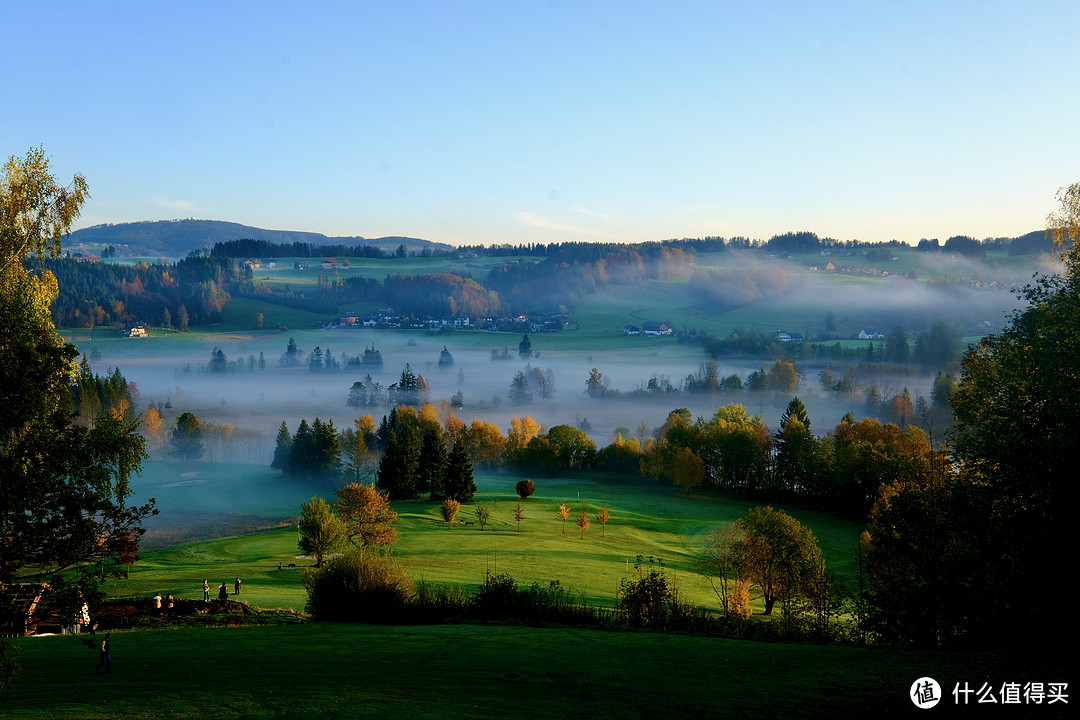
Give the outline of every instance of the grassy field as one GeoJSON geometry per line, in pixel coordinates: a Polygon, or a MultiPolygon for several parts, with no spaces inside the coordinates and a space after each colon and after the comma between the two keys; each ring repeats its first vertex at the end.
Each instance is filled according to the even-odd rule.
{"type": "MultiPolygon", "coordinates": [[[[525,515],[519,530],[513,516],[515,475],[479,475],[476,503],[463,506],[458,519],[471,524],[448,525],[440,518],[439,503],[424,501],[395,502],[399,539],[391,550],[413,580],[475,588],[488,570],[511,574],[521,585],[556,580],[576,597],[595,606],[613,607],[619,580],[633,576],[636,555],[663,558],[668,575],[676,582],[686,603],[717,611],[718,603],[702,566],[704,541],[712,530],[741,516],[754,503],[742,498],[711,494],[688,495],[676,488],[616,475],[588,474],[536,480],[537,492],[523,504],[525,515]],[[473,511],[479,503],[492,509],[490,522],[481,530],[473,511]],[[606,501],[612,517],[604,529],[595,521],[596,510],[606,501]],[[573,512],[565,527],[556,516],[556,507],[565,500],[573,512]],[[575,521],[583,509],[593,523],[583,536],[575,521]]],[[[243,598],[256,606],[302,609],[306,601],[298,570],[278,570],[278,564],[308,566],[311,559],[298,557],[296,528],[144,552],[127,579],[111,582],[107,590],[117,597],[149,598],[156,592],[200,599],[203,578],[213,585],[243,577],[243,598]]],[[[299,515],[299,504],[315,493],[333,500],[330,488],[285,487],[274,471],[257,472],[238,466],[223,473],[236,481],[222,488],[223,477],[206,484],[168,488],[172,493],[158,499],[163,508],[182,503],[195,516],[214,507],[214,494],[230,498],[231,508],[247,516],[271,519],[299,515]]],[[[829,566],[840,582],[851,585],[856,578],[855,555],[861,525],[826,514],[791,507],[790,513],[816,532],[829,566]]]]}
{"type": "MultiPolygon", "coordinates": [[[[379,627],[324,623],[292,626],[123,632],[112,635],[112,673],[95,675],[97,652],[84,646],[77,635],[19,639],[23,669],[15,685],[0,697],[1,718],[311,718],[562,718],[588,715],[607,718],[820,718],[897,716],[915,710],[907,695],[915,679],[931,675],[948,692],[956,682],[1038,680],[1042,676],[1024,659],[972,654],[888,652],[841,646],[787,645],[653,633],[608,632],[585,629],[447,625],[379,627]]],[[[1038,717],[1058,717],[1054,707],[1039,707],[1038,717]]]]}

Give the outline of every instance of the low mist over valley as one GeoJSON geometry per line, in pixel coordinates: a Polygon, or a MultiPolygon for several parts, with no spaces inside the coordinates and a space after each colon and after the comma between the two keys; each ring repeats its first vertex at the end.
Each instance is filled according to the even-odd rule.
{"type": "MultiPolygon", "coordinates": [[[[420,401],[434,404],[442,422],[452,413],[467,425],[478,419],[508,432],[513,418],[529,416],[545,430],[558,425],[578,427],[601,449],[620,438],[653,439],[672,411],[684,407],[691,417],[711,417],[720,406],[738,403],[774,430],[793,395],[803,401],[815,435],[827,433],[846,413],[890,422],[927,424],[935,440],[943,439],[950,421],[928,411],[939,372],[958,372],[960,353],[971,340],[999,329],[1020,305],[1015,290],[1034,272],[1056,267],[1047,253],[1012,254],[1010,241],[985,241],[972,253],[824,241],[809,233],[783,235],[764,242],[710,238],[640,246],[610,245],[448,248],[311,245],[306,235],[220,242],[187,257],[187,269],[160,258],[149,264],[120,257],[104,228],[95,228],[97,246],[79,245],[76,259],[53,261],[52,268],[62,279],[60,305],[75,309],[96,306],[101,325],[64,331],[99,375],[119,369],[137,390],[136,411],[153,406],[162,418],[138,492],[157,497],[163,513],[150,521],[151,530],[198,526],[210,535],[292,517],[298,504],[318,488],[284,479],[269,467],[278,428],[320,418],[342,432],[367,413],[377,425],[396,403],[392,390],[407,368],[426,383],[420,401]],[[64,301],[64,286],[103,266],[90,252],[104,254],[123,274],[99,300],[64,301]],[[169,441],[177,416],[190,412],[203,422],[205,452],[196,462],[172,462],[169,441]],[[427,305],[411,307],[431,285],[452,294],[427,305]],[[411,278],[411,295],[384,296],[404,278],[411,278]],[[204,286],[216,294],[185,300],[184,288],[204,286]],[[149,337],[124,337],[122,329],[143,325],[149,337]],[[469,312],[478,288],[486,315],[469,312]],[[202,268],[217,268],[201,286],[192,285],[202,268]],[[793,377],[776,386],[776,373],[790,366],[793,377]],[[928,338],[941,336],[946,347],[931,348],[928,338]],[[168,278],[187,273],[187,285],[168,278]],[[499,285],[509,273],[516,286],[499,285]]],[[[137,233],[127,227],[114,238],[123,241],[137,233]]]]}

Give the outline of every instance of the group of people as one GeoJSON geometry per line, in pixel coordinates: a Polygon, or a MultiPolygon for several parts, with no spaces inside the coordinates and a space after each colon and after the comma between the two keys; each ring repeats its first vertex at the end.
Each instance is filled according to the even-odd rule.
{"type": "MultiPolygon", "coordinates": [[[[222,582],[218,589],[218,600],[226,600],[228,597],[227,582],[222,582]]],[[[210,587],[208,580],[204,579],[203,586],[203,601],[210,601],[210,587]]],[[[241,579],[237,577],[234,582],[234,595],[239,595],[242,583],[241,579]]]]}
{"type": "MultiPolygon", "coordinates": [[[[164,599],[165,609],[166,613],[172,615],[175,608],[175,598],[171,593],[167,593],[164,599]]],[[[156,593],[153,599],[155,609],[159,611],[162,609],[163,600],[160,593],[156,593]]]]}

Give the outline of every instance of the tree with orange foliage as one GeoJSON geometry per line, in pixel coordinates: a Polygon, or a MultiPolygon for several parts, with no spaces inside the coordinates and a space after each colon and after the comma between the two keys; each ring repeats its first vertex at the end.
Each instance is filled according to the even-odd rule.
{"type": "Polygon", "coordinates": [[[580,514],[577,523],[581,531],[581,539],[585,538],[584,537],[584,533],[590,526],[590,520],[586,511],[583,509],[580,514]]]}
{"type": "Polygon", "coordinates": [[[562,520],[563,525],[562,530],[563,534],[565,534],[565,523],[570,514],[570,509],[565,500],[559,504],[557,511],[557,517],[562,520]]]}
{"type": "Polygon", "coordinates": [[[351,483],[336,491],[338,498],[335,507],[346,528],[349,541],[362,551],[369,545],[389,546],[397,540],[397,530],[389,525],[397,520],[397,513],[391,509],[388,493],[381,492],[372,484],[351,483]]]}

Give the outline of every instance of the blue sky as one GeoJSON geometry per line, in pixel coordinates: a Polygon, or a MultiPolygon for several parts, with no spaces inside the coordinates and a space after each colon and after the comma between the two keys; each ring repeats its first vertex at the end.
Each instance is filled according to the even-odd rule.
{"type": "Polygon", "coordinates": [[[566,1],[303,3],[4,2],[4,64],[0,133],[5,157],[42,145],[62,180],[81,171],[92,191],[79,225],[192,217],[335,235],[406,235],[455,244],[613,240],[630,242],[711,235],[762,238],[797,229],[846,240],[917,242],[921,237],[1012,236],[1042,227],[1057,188],[1080,180],[1080,96],[1077,92],[1079,2],[612,2],[566,1]]]}

